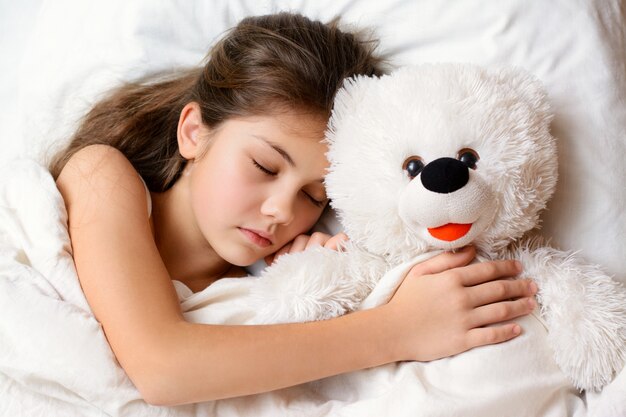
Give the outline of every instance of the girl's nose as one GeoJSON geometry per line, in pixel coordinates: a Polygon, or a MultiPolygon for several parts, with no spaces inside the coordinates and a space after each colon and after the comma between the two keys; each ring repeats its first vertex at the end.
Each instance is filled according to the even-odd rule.
{"type": "Polygon", "coordinates": [[[288,225],[294,219],[294,204],[295,198],[289,193],[284,191],[277,194],[273,194],[267,198],[266,198],[261,207],[262,214],[272,217],[277,224],[288,225]]]}

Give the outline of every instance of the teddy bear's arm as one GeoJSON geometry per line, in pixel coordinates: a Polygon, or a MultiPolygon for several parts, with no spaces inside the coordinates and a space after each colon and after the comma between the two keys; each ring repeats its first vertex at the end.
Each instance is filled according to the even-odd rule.
{"type": "Polygon", "coordinates": [[[539,290],[537,297],[541,310],[541,316],[548,328],[548,341],[554,351],[556,362],[578,389],[598,390],[610,382],[623,367],[626,360],[626,290],[621,284],[605,274],[600,267],[587,263],[580,257],[573,253],[560,251],[547,246],[538,245],[536,240],[530,240],[511,249],[509,256],[520,260],[524,266],[524,276],[534,279],[538,283],[539,290]]]}
{"type": "Polygon", "coordinates": [[[386,264],[382,258],[374,256],[348,243],[347,247],[339,251],[321,247],[315,247],[302,252],[286,254],[278,258],[273,265],[264,270],[257,282],[252,296],[255,300],[257,314],[254,324],[301,322],[328,319],[355,310],[385,272],[386,264]]]}

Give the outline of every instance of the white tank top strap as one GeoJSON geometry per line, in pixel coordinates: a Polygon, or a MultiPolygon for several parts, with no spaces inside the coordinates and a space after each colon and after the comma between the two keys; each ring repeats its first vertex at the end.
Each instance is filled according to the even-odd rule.
{"type": "Polygon", "coordinates": [[[140,178],[143,184],[146,191],[147,202],[148,214],[149,218],[151,216],[152,206],[151,195],[146,183],[140,175],[140,178]]]}

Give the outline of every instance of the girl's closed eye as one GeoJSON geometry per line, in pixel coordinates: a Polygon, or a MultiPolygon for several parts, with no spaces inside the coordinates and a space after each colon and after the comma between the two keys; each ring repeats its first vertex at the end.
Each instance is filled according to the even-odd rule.
{"type": "Polygon", "coordinates": [[[312,195],[305,191],[302,192],[306,195],[306,196],[312,203],[318,207],[322,207],[325,205],[326,201],[326,199],[319,200],[312,196],[312,195]]]}
{"type": "Polygon", "coordinates": [[[276,176],[277,174],[277,172],[271,170],[262,165],[258,162],[256,160],[252,159],[251,162],[252,160],[253,165],[259,169],[262,172],[267,175],[272,176],[276,176]]]}
{"type": "MultiPolygon", "coordinates": [[[[254,159],[251,160],[254,166],[264,174],[270,176],[275,176],[279,173],[263,165],[254,159]]],[[[318,199],[308,192],[306,191],[302,191],[308,200],[313,204],[318,207],[323,207],[326,202],[326,198],[318,199]]]]}

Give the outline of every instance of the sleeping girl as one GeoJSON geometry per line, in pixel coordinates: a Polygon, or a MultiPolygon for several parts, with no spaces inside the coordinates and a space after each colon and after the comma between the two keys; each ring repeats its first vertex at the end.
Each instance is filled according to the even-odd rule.
{"type": "Polygon", "coordinates": [[[67,207],[74,260],[82,289],[118,361],[148,403],[163,405],[185,404],[264,392],[356,370],[403,360],[426,361],[453,355],[477,346],[502,342],[520,335],[520,327],[513,323],[487,326],[531,313],[536,289],[528,280],[507,280],[522,270],[514,260],[470,264],[476,252],[470,247],[456,253],[445,253],[413,268],[388,304],[325,321],[263,326],[208,325],[186,322],[182,314],[173,279],[197,293],[221,278],[243,276],[246,267],[258,261],[320,245],[335,249],[345,235],[308,234],[328,203],[323,180],[328,165],[323,138],[335,94],[344,79],[355,75],[382,76],[385,66],[372,41],[360,33],[341,30],[336,20],[326,24],[295,14],[283,13],[244,19],[212,48],[203,67],[186,70],[171,76],[154,76],[121,86],[97,103],[83,120],[69,145],[49,165],[67,207]],[[475,302],[461,305],[451,302],[457,294],[475,302]]]}

